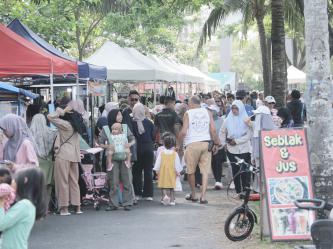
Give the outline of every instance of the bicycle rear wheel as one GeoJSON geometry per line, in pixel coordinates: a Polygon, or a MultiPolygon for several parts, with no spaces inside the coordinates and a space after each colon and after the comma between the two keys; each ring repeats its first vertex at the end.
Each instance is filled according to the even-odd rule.
{"type": "Polygon", "coordinates": [[[230,240],[233,241],[241,241],[247,238],[251,233],[253,229],[254,225],[254,218],[251,212],[247,211],[243,209],[237,209],[232,213],[230,214],[225,223],[224,229],[226,237],[230,240]]]}

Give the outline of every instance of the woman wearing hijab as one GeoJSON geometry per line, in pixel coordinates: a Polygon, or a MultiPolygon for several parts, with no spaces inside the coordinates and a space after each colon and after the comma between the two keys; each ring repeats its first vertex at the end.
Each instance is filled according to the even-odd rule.
{"type": "Polygon", "coordinates": [[[83,122],[82,126],[84,126],[83,130],[86,130],[81,135],[84,140],[88,143],[90,144],[91,130],[90,132],[89,125],[89,113],[85,110],[84,105],[82,100],[78,99],[79,100],[73,100],[68,103],[68,106],[73,110],[80,114],[83,120],[83,122]]]}
{"type": "Polygon", "coordinates": [[[57,108],[55,112],[47,115],[47,117],[50,122],[58,128],[58,135],[54,145],[55,149],[55,155],[54,174],[56,195],[58,200],[58,206],[60,210],[60,215],[66,216],[71,214],[68,210],[69,204],[76,206],[76,213],[81,215],[80,192],[78,181],[79,179],[79,169],[78,164],[81,160],[80,155],[80,135],[84,132],[81,124],[83,120],[80,114],[72,110],[71,107],[66,107],[65,109],[57,108]]]}
{"type": "Polygon", "coordinates": [[[153,173],[152,173],[154,154],[153,149],[153,145],[155,134],[154,125],[145,116],[145,109],[144,104],[138,103],[133,106],[133,133],[136,138],[137,142],[137,160],[133,167],[133,182],[135,194],[137,196],[137,200],[140,196],[148,200],[153,200],[153,173]],[[142,183],[142,171],[144,171],[144,183],[142,183]]]}
{"type": "Polygon", "coordinates": [[[243,159],[248,163],[251,163],[251,146],[250,142],[252,134],[251,130],[247,124],[248,116],[244,106],[243,102],[239,100],[232,101],[231,111],[228,115],[221,128],[220,133],[220,138],[222,146],[226,146],[227,156],[231,164],[235,187],[237,194],[243,192],[245,188],[249,186],[250,177],[248,173],[243,173],[240,175],[236,176],[240,169],[240,166],[236,164],[236,157],[243,159]]]}
{"type": "MultiPolygon", "coordinates": [[[[130,207],[133,203],[133,187],[131,181],[132,181],[131,170],[123,161],[113,161],[113,166],[112,170],[108,172],[108,175],[110,191],[109,195],[110,199],[109,207],[105,211],[110,211],[117,210],[119,206],[119,202],[117,194],[117,188],[119,188],[119,183],[122,182],[123,184],[122,200],[122,204],[125,210],[129,212],[130,207]]],[[[122,123],[123,117],[119,109],[114,109],[109,112],[107,119],[107,125],[110,131],[113,124],[118,123],[122,123]]],[[[127,139],[129,144],[135,143],[135,138],[126,124],[123,124],[123,132],[127,132],[127,139]]],[[[100,132],[99,143],[102,144],[109,143],[108,138],[105,132],[105,128],[102,127],[102,131],[100,132]]],[[[105,156],[102,160],[105,161],[105,156]]]]}
{"type": "Polygon", "coordinates": [[[106,103],[103,111],[102,114],[103,117],[107,117],[110,111],[114,109],[119,109],[119,104],[116,102],[109,102],[107,103],[106,103]]]}
{"type": "Polygon", "coordinates": [[[52,189],[53,181],[53,169],[54,169],[53,165],[51,152],[56,134],[56,130],[53,130],[48,127],[45,116],[41,114],[34,115],[31,123],[30,130],[32,134],[36,144],[38,160],[39,160],[39,165],[43,171],[45,175],[47,191],[47,203],[49,203],[50,198],[52,189]]]}
{"type": "Polygon", "coordinates": [[[2,152],[1,152],[3,160],[9,160],[9,166],[13,172],[23,168],[39,166],[38,160],[36,152],[37,151],[35,143],[32,135],[24,120],[20,117],[14,114],[9,114],[0,119],[0,127],[8,140],[5,144],[2,152]]]}

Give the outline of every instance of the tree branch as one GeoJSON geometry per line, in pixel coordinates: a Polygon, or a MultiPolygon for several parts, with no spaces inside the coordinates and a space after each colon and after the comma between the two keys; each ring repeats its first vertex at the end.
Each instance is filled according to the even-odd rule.
{"type": "Polygon", "coordinates": [[[88,30],[84,37],[81,48],[82,50],[83,51],[88,41],[88,39],[90,36],[92,32],[97,26],[105,16],[103,15],[104,16],[100,16],[97,20],[93,21],[88,29],[88,30]]]}

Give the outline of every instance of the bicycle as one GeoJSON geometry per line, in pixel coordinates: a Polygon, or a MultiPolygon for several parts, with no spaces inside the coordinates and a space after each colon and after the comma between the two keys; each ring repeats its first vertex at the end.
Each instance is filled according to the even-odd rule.
{"type": "MultiPolygon", "coordinates": [[[[224,231],[227,238],[232,241],[241,241],[247,238],[251,233],[254,227],[254,223],[259,223],[255,212],[248,206],[248,202],[253,199],[251,199],[251,193],[252,189],[249,187],[245,187],[245,193],[240,194],[240,198],[243,199],[243,204],[235,209],[228,217],[225,222],[224,231]],[[235,230],[236,234],[233,233],[235,230]]],[[[228,189],[229,190],[230,185],[234,180],[237,176],[243,173],[250,173],[255,174],[259,173],[259,169],[243,160],[236,157],[237,162],[236,164],[240,166],[240,170],[234,177],[230,183],[228,189]]]]}
{"type": "Polygon", "coordinates": [[[314,222],[311,226],[311,235],[314,245],[309,245],[297,247],[295,248],[300,249],[333,249],[333,203],[327,202],[323,200],[317,199],[300,199],[295,201],[294,202],[295,206],[301,209],[319,211],[330,211],[329,219],[320,219],[314,222]]]}

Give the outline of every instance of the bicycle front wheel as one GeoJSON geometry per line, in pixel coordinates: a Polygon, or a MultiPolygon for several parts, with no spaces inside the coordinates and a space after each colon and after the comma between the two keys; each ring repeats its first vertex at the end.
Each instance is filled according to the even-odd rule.
{"type": "Polygon", "coordinates": [[[226,237],[230,240],[233,241],[241,241],[247,238],[251,233],[253,229],[254,225],[254,218],[251,212],[247,211],[243,209],[237,209],[232,213],[230,214],[225,223],[224,229],[226,237]]]}

